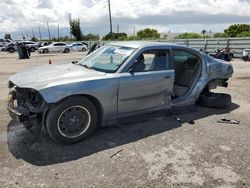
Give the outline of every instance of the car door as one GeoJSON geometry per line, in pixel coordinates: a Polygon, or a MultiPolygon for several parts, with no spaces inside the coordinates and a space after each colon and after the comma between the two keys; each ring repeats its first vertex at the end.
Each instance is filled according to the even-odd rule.
{"type": "Polygon", "coordinates": [[[148,50],[141,53],[138,56],[128,72],[126,73],[122,73],[119,81],[118,100],[118,116],[122,116],[129,113],[155,108],[168,107],[170,103],[173,90],[174,78],[175,74],[173,69],[170,69],[170,55],[169,50],[162,49],[158,50],[148,50]]]}
{"type": "Polygon", "coordinates": [[[55,44],[53,44],[49,45],[49,51],[52,52],[56,52],[58,47],[56,42],[55,44]]]}
{"type": "Polygon", "coordinates": [[[82,47],[82,44],[79,44],[78,42],[77,47],[77,51],[81,51],[82,47]]]}
{"type": "Polygon", "coordinates": [[[62,52],[65,50],[65,45],[67,45],[63,43],[59,43],[57,47],[57,51],[62,52]]]}
{"type": "Polygon", "coordinates": [[[77,44],[73,44],[72,47],[72,51],[77,51],[77,44]]]}

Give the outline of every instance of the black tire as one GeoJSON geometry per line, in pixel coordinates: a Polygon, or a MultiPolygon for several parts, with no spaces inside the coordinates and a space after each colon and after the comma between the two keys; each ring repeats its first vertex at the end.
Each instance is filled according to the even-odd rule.
{"type": "Polygon", "coordinates": [[[29,50],[31,51],[29,52],[35,52],[37,50],[33,47],[32,46],[29,50]]]}
{"type": "Polygon", "coordinates": [[[14,53],[15,51],[15,49],[14,48],[10,48],[9,51],[10,53],[14,53]]]}
{"type": "Polygon", "coordinates": [[[71,51],[67,48],[65,48],[64,53],[69,53],[71,51]]]}
{"type": "Polygon", "coordinates": [[[49,53],[49,50],[47,49],[43,49],[43,53],[49,53]]]}
{"type": "Polygon", "coordinates": [[[86,48],[81,48],[83,49],[80,51],[84,52],[88,50],[86,48]]]}
{"type": "Polygon", "coordinates": [[[231,103],[231,96],[229,94],[221,93],[217,93],[207,92],[209,93],[202,94],[199,99],[198,103],[203,106],[214,108],[224,108],[230,105],[231,103]]]}
{"type": "Polygon", "coordinates": [[[72,97],[64,100],[59,103],[53,107],[49,112],[46,118],[46,126],[48,133],[52,139],[56,142],[66,144],[73,144],[81,141],[85,139],[91,135],[97,126],[97,119],[98,117],[96,108],[91,101],[84,97],[80,97],[72,97]],[[74,119],[74,122],[71,120],[74,119]]]}

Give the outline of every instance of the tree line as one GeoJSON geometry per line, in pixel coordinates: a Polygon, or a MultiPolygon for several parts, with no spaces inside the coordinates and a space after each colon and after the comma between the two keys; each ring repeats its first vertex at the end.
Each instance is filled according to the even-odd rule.
{"type": "MultiPolygon", "coordinates": [[[[246,24],[233,24],[224,30],[224,32],[219,33],[215,33],[212,37],[210,34],[209,36],[207,31],[204,28],[199,35],[199,33],[190,32],[182,33],[175,37],[175,39],[183,39],[204,38],[212,38],[210,37],[217,38],[239,37],[250,37],[250,25],[246,24]]],[[[157,30],[149,28],[145,28],[145,29],[140,30],[134,35],[129,36],[125,33],[124,32],[118,33],[109,33],[105,35],[102,39],[103,40],[123,41],[128,40],[153,40],[158,39],[160,38],[160,34],[157,30]]],[[[94,34],[90,33],[85,35],[82,32],[80,25],[80,20],[78,19],[74,19],[70,21],[70,32],[73,36],[74,38],[73,39],[68,36],[57,38],[52,38],[52,41],[72,41],[76,40],[79,41],[96,41],[101,39],[99,35],[94,34]]],[[[11,38],[10,34],[5,34],[5,39],[11,39],[11,38]]],[[[38,39],[33,37],[31,40],[36,41],[38,41],[38,39]]],[[[168,37],[165,33],[164,38],[168,37]]]]}
{"type": "Polygon", "coordinates": [[[217,38],[221,38],[238,37],[250,37],[250,25],[246,24],[234,24],[232,25],[231,25],[222,32],[216,33],[212,36],[207,35],[206,36],[207,32],[204,28],[201,32],[201,34],[196,33],[192,33],[188,32],[181,34],[176,37],[178,39],[183,39],[200,38],[211,38],[209,37],[217,38]]]}

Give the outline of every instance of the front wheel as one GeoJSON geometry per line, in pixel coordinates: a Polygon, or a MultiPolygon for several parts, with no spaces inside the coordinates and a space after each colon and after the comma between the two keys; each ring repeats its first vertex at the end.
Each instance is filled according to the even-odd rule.
{"type": "Polygon", "coordinates": [[[69,53],[71,51],[67,48],[65,48],[64,53],[69,53]]]}
{"type": "Polygon", "coordinates": [[[9,51],[10,53],[14,53],[15,51],[15,49],[14,48],[10,48],[9,51]]]}
{"type": "Polygon", "coordinates": [[[91,101],[84,97],[72,97],[67,99],[66,99],[59,103],[50,110],[46,119],[46,124],[48,133],[53,140],[60,143],[67,144],[71,144],[79,142],[91,135],[91,134],[96,128],[98,115],[95,107],[91,101]]]}
{"type": "Polygon", "coordinates": [[[43,49],[43,53],[49,53],[49,50],[47,49],[43,49]]]}
{"type": "Polygon", "coordinates": [[[30,52],[35,52],[37,50],[33,47],[31,47],[30,50],[30,52]]]}

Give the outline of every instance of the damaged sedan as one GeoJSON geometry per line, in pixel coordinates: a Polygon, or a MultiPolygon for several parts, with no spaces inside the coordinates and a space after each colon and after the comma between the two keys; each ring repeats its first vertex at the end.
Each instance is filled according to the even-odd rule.
{"type": "Polygon", "coordinates": [[[42,130],[47,133],[54,141],[66,144],[70,144],[78,142],[86,138],[91,135],[97,127],[114,124],[127,117],[159,110],[164,110],[191,105],[197,102],[205,106],[220,108],[230,105],[231,99],[230,95],[209,92],[219,86],[227,87],[229,78],[233,75],[233,68],[231,64],[225,61],[216,59],[208,55],[191,48],[183,46],[158,42],[122,42],[110,43],[100,48],[79,61],[66,64],[48,65],[30,69],[16,74],[10,77],[9,84],[9,111],[11,116],[24,124],[29,129],[35,126],[41,126],[42,130]]]}

